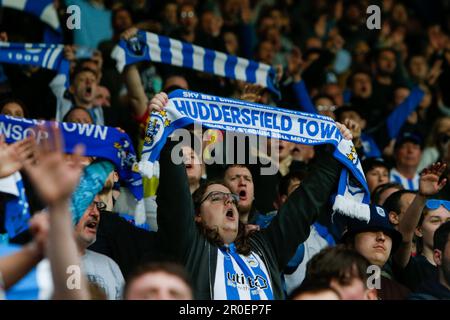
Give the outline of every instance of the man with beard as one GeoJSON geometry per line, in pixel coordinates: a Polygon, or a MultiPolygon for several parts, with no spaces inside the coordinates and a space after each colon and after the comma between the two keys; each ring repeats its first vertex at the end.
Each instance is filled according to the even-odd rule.
{"type": "Polygon", "coordinates": [[[444,300],[450,299],[450,226],[450,222],[446,222],[437,229],[434,235],[434,260],[438,268],[438,279],[425,283],[419,288],[417,292],[412,294],[409,298],[411,300],[437,300],[435,299],[444,300]]]}

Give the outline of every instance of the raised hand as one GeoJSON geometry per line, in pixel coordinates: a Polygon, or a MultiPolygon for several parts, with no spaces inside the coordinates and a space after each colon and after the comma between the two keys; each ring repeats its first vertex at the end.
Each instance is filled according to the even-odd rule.
{"type": "Polygon", "coordinates": [[[128,29],[121,34],[121,38],[126,39],[124,40],[128,40],[130,39],[137,34],[138,30],[137,28],[133,27],[128,29]]]}
{"type": "Polygon", "coordinates": [[[158,112],[164,109],[164,108],[167,104],[169,99],[167,94],[165,92],[161,92],[157,94],[150,100],[149,105],[150,112],[156,111],[158,112]]]}
{"type": "Polygon", "coordinates": [[[340,132],[344,139],[348,140],[352,140],[353,138],[353,136],[351,132],[344,124],[337,122],[336,121],[336,126],[337,126],[340,132]]]}
{"type": "Polygon", "coordinates": [[[32,160],[34,152],[33,145],[33,139],[29,137],[23,140],[13,143],[9,145],[4,142],[4,137],[0,134],[0,178],[6,177],[22,169],[23,164],[27,161],[32,160]]]}
{"type": "Polygon", "coordinates": [[[446,177],[439,183],[440,176],[444,173],[447,165],[443,163],[438,162],[431,165],[423,170],[420,175],[419,186],[419,194],[426,196],[432,196],[439,192],[445,185],[447,181],[446,177]]]}
{"type": "Polygon", "coordinates": [[[25,168],[35,188],[44,202],[51,206],[69,200],[79,181],[82,170],[82,166],[81,157],[84,151],[84,147],[78,144],[75,148],[71,164],[64,160],[64,143],[59,130],[54,123],[45,125],[37,128],[49,137],[46,139],[42,139],[40,144],[36,148],[36,161],[33,163],[25,163],[25,168]]]}

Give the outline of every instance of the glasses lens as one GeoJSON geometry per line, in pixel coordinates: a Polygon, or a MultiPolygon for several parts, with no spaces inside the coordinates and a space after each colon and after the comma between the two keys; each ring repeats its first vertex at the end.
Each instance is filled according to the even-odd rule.
{"type": "Polygon", "coordinates": [[[103,202],[95,202],[95,204],[98,210],[104,210],[106,208],[106,204],[103,202]]]}

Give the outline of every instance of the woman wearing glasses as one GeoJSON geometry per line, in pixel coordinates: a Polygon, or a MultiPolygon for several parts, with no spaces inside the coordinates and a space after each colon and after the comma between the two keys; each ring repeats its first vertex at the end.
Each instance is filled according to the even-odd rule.
{"type": "MultiPolygon", "coordinates": [[[[259,232],[247,233],[244,225],[240,223],[237,205],[238,198],[220,181],[209,182],[201,187],[191,196],[185,167],[181,164],[176,166],[170,158],[175,143],[168,141],[162,151],[160,158],[160,178],[157,196],[158,212],[158,235],[162,249],[175,255],[186,268],[192,279],[195,299],[236,300],[240,299],[255,300],[280,299],[284,298],[281,280],[281,272],[295,252],[298,245],[307,239],[311,225],[320,213],[325,211],[330,195],[336,188],[342,166],[333,158],[331,152],[318,152],[318,158],[309,178],[305,179],[297,190],[293,192],[268,228],[259,232]]],[[[156,95],[151,103],[163,108],[167,101],[164,96],[156,95]]],[[[344,126],[339,125],[342,135],[347,139],[351,139],[350,131],[344,126]]]]}

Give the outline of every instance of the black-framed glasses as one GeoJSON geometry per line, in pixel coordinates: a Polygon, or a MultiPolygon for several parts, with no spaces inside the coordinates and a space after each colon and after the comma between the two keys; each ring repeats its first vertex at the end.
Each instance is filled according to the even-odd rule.
{"type": "Polygon", "coordinates": [[[103,201],[94,201],[94,203],[98,210],[101,211],[105,210],[107,206],[103,201]]]}
{"type": "Polygon", "coordinates": [[[231,193],[226,193],[218,191],[211,191],[205,198],[199,202],[198,207],[204,202],[209,199],[212,203],[223,202],[225,205],[227,201],[230,201],[237,206],[237,205],[239,201],[239,196],[235,194],[231,193]]]}
{"type": "Polygon", "coordinates": [[[426,201],[426,207],[431,210],[433,210],[437,209],[441,206],[442,206],[448,210],[450,210],[450,201],[445,200],[431,199],[426,201]]]}

